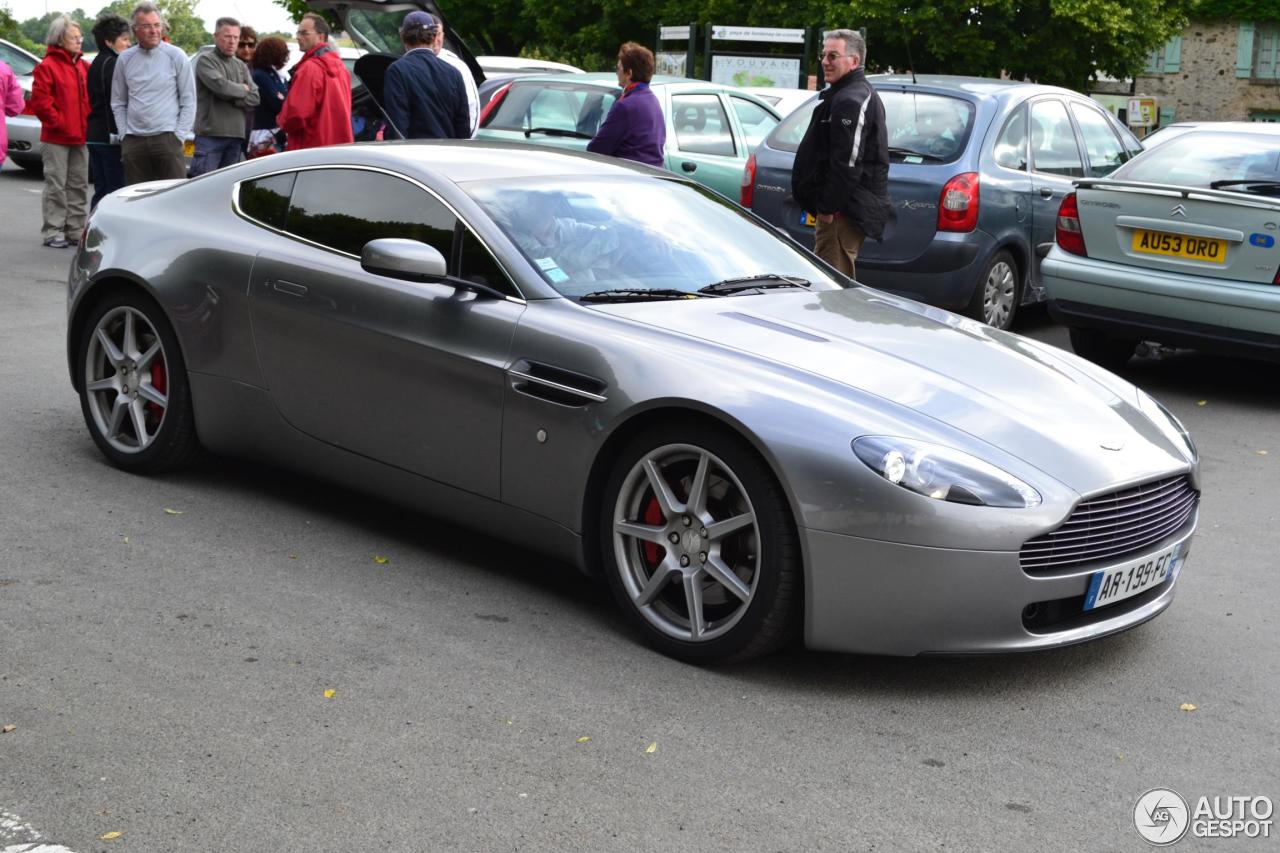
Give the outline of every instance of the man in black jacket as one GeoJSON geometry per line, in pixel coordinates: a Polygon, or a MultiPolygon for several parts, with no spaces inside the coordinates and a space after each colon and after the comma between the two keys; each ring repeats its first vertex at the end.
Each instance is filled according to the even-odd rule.
{"type": "Polygon", "coordinates": [[[386,113],[395,131],[388,138],[427,139],[467,139],[470,135],[470,123],[466,94],[462,78],[458,71],[436,55],[432,49],[439,27],[432,14],[415,10],[406,15],[402,23],[400,33],[405,49],[404,55],[389,66],[384,79],[383,94],[386,113]]]}
{"type": "Polygon", "coordinates": [[[887,181],[889,157],[883,104],[864,74],[865,42],[857,31],[842,29],[827,33],[821,58],[824,76],[829,85],[819,96],[819,103],[797,151],[792,174],[793,195],[803,209],[816,215],[815,254],[849,276],[854,277],[856,258],[864,238],[881,238],[890,213],[887,181]]]}
{"type": "Polygon", "coordinates": [[[87,82],[90,110],[87,120],[86,133],[91,175],[95,188],[91,209],[106,195],[124,186],[124,173],[121,156],[120,138],[110,103],[112,79],[118,54],[131,46],[129,21],[117,15],[107,15],[98,20],[91,31],[99,50],[89,70],[87,82]]]}

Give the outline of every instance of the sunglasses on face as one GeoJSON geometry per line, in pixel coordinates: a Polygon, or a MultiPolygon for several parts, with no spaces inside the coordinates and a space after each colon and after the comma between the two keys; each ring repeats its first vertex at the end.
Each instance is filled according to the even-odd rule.
{"type": "Polygon", "coordinates": [[[246,47],[251,48],[256,47],[256,42],[252,41],[239,41],[239,47],[244,48],[246,47]]]}

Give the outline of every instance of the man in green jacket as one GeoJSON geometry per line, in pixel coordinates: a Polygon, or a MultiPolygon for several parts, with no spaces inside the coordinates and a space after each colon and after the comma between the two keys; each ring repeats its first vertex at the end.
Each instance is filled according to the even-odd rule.
{"type": "Polygon", "coordinates": [[[228,17],[218,18],[215,27],[215,48],[199,54],[195,62],[197,101],[195,128],[195,151],[190,171],[193,177],[237,162],[241,159],[245,133],[245,110],[259,104],[259,92],[245,63],[236,56],[241,29],[238,21],[228,17]]]}

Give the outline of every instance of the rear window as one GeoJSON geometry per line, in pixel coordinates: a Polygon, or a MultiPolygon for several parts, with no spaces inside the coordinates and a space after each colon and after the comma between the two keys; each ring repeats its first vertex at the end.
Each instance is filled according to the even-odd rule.
{"type": "Polygon", "coordinates": [[[1280,197],[1280,187],[1274,185],[1280,182],[1280,136],[1244,133],[1237,134],[1191,131],[1154,148],[1150,148],[1112,173],[1114,179],[1249,192],[1280,197]]]}
{"type": "Polygon", "coordinates": [[[504,130],[546,129],[572,132],[593,137],[616,99],[618,92],[595,87],[556,83],[515,83],[485,124],[486,128],[504,130]]]}
{"type": "MultiPolygon", "coordinates": [[[[975,112],[973,104],[963,99],[937,94],[897,91],[878,91],[886,111],[886,128],[893,161],[948,162],[958,159],[964,151],[972,131],[975,112]]],[[[769,139],[770,148],[795,152],[809,125],[812,113],[818,104],[816,100],[798,108],[784,119],[769,139]]]]}

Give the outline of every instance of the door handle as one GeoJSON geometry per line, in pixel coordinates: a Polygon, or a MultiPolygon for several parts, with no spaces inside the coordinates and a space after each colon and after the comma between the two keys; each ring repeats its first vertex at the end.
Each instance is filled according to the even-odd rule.
{"type": "Polygon", "coordinates": [[[1050,187],[1044,186],[1039,189],[1040,196],[1046,199],[1051,199],[1054,195],[1054,190],[1050,187]]]}
{"type": "Polygon", "coordinates": [[[309,291],[306,286],[283,280],[275,280],[272,284],[273,289],[279,292],[298,297],[305,297],[309,291]]]}
{"type": "Polygon", "coordinates": [[[693,162],[687,161],[683,161],[681,164],[682,170],[687,173],[695,172],[697,168],[697,164],[693,162]]]}

